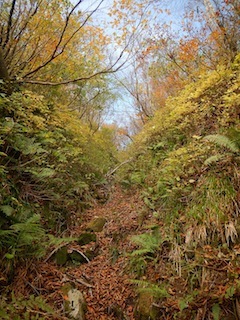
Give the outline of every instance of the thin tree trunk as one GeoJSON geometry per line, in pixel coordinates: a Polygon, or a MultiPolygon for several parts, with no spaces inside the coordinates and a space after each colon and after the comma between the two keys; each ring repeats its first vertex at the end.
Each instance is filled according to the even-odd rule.
{"type": "Polygon", "coordinates": [[[10,95],[12,92],[12,88],[8,72],[5,61],[3,55],[2,48],[0,47],[0,81],[0,93],[4,93],[8,95],[10,95]],[[4,83],[1,83],[2,82],[4,83]]]}

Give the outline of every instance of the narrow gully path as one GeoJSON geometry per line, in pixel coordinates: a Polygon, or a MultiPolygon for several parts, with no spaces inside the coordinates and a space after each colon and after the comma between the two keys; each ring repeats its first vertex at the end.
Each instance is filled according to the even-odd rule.
{"type": "Polygon", "coordinates": [[[136,233],[139,226],[138,219],[139,211],[141,210],[142,204],[138,194],[125,194],[120,188],[116,188],[110,199],[104,205],[98,205],[84,214],[84,223],[74,232],[79,233],[85,228],[86,223],[96,217],[103,217],[107,219],[107,223],[104,227],[102,232],[97,233],[98,255],[89,263],[83,265],[71,271],[76,277],[79,276],[86,279],[93,286],[89,288],[79,286],[83,292],[87,302],[88,308],[86,316],[86,320],[129,319],[134,319],[133,310],[136,297],[132,286],[130,282],[131,275],[127,272],[127,254],[131,249],[130,236],[136,233]]]}
{"type": "MultiPolygon", "coordinates": [[[[77,265],[71,264],[58,267],[53,259],[49,259],[44,262],[30,264],[28,268],[19,268],[16,275],[16,280],[14,283],[14,289],[26,296],[30,294],[40,294],[44,296],[46,300],[54,304],[60,311],[63,307],[65,297],[62,292],[61,289],[66,281],[72,281],[77,289],[81,291],[86,299],[87,305],[86,320],[110,320],[119,319],[134,320],[134,306],[136,302],[136,293],[130,281],[132,276],[128,269],[128,254],[134,247],[129,240],[131,236],[140,232],[138,218],[143,206],[138,192],[132,193],[123,192],[120,187],[115,187],[114,191],[107,202],[103,204],[96,204],[94,208],[88,210],[83,214],[79,223],[75,223],[76,226],[71,229],[71,236],[76,237],[86,231],[86,225],[95,217],[104,217],[107,221],[102,231],[96,233],[97,237],[97,242],[92,244],[97,252],[96,256],[90,261],[86,263],[77,265]]],[[[75,246],[75,249],[83,252],[84,247],[69,244],[70,249],[75,246]]],[[[61,320],[67,318],[61,316],[61,320]]]]}

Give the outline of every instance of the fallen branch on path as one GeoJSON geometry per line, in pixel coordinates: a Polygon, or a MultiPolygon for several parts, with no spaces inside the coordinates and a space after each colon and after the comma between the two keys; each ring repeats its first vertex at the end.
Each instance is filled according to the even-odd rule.
{"type": "Polygon", "coordinates": [[[71,279],[75,279],[73,280],[89,288],[93,288],[94,286],[88,283],[81,279],[76,279],[76,277],[75,276],[70,274],[71,273],[67,273],[65,274],[71,278],[71,279]]]}
{"type": "Polygon", "coordinates": [[[110,177],[114,173],[122,166],[128,163],[134,159],[132,158],[129,159],[121,163],[116,167],[110,171],[105,175],[106,178],[110,177]]]}

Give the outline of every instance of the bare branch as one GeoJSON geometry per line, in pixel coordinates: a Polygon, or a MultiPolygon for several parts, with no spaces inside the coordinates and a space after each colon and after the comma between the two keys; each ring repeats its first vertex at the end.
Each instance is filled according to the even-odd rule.
{"type": "MultiPolygon", "coordinates": [[[[132,161],[133,159],[134,158],[129,158],[131,159],[128,159],[118,165],[113,169],[106,174],[105,177],[108,178],[114,174],[119,168],[128,163],[132,161]]],[[[128,137],[132,140],[132,137],[131,139],[129,135],[128,137]]]]}
{"type": "Polygon", "coordinates": [[[4,49],[6,45],[9,41],[10,35],[12,24],[12,20],[15,7],[16,3],[16,0],[13,0],[12,3],[9,15],[8,23],[7,28],[7,32],[5,41],[3,45],[3,47],[4,49]]]}
{"type": "Polygon", "coordinates": [[[3,80],[4,82],[2,86],[0,82],[0,92],[6,92],[9,96],[12,92],[12,88],[10,80],[9,75],[5,62],[3,55],[2,49],[0,45],[0,80],[3,80]]]}
{"type": "Polygon", "coordinates": [[[96,72],[91,75],[68,80],[59,82],[54,82],[44,81],[38,80],[24,79],[17,81],[17,83],[22,84],[26,83],[46,86],[47,85],[52,86],[67,85],[67,84],[79,82],[89,80],[100,75],[117,73],[116,72],[118,71],[126,64],[127,60],[123,61],[118,67],[117,65],[122,58],[125,51],[129,44],[128,42],[125,47],[124,47],[116,61],[109,67],[103,70],[99,71],[96,72]]]}
{"type": "MultiPolygon", "coordinates": [[[[25,52],[25,48],[23,51],[23,46],[18,47],[20,43],[21,45],[21,38],[28,26],[31,20],[37,13],[42,1],[39,1],[36,7],[34,8],[32,4],[27,14],[24,22],[22,27],[18,30],[17,34],[13,36],[13,40],[15,40],[11,43],[9,43],[8,48],[9,49],[5,50],[4,58],[9,61],[13,61],[15,54],[21,51],[25,52]]],[[[16,19],[16,20],[12,27],[11,33],[14,34],[15,28],[17,28],[18,21],[21,17],[22,13],[24,13],[20,9],[16,19]]],[[[33,31],[32,33],[28,38],[28,40],[32,37],[33,31]]],[[[11,76],[11,72],[9,68],[9,73],[11,76]]],[[[22,59],[18,57],[18,61],[22,59]]],[[[26,61],[26,66],[28,62],[26,61]]],[[[25,43],[24,46],[25,47],[25,43]]]]}
{"type": "Polygon", "coordinates": [[[92,74],[92,75],[84,77],[81,77],[69,80],[58,82],[39,81],[37,80],[28,80],[28,79],[17,81],[19,83],[26,83],[39,85],[43,85],[56,86],[79,82],[89,80],[97,76],[105,74],[109,74],[117,72],[121,67],[122,65],[113,70],[111,66],[110,68],[92,74]]]}
{"type": "Polygon", "coordinates": [[[32,18],[35,16],[38,11],[39,8],[42,1],[40,2],[39,2],[37,6],[35,8],[31,14],[31,9],[30,7],[28,19],[27,18],[25,23],[18,33],[14,38],[19,40],[20,37],[25,30],[26,30],[27,26],[32,18]]]}

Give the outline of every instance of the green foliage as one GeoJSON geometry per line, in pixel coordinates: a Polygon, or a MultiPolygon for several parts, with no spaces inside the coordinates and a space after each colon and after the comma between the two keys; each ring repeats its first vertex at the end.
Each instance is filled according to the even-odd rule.
{"type": "Polygon", "coordinates": [[[165,286],[161,286],[147,282],[148,281],[138,280],[132,280],[131,282],[137,285],[138,287],[137,291],[140,293],[147,293],[151,294],[154,298],[160,299],[169,297],[169,294],[166,287],[165,286]]]}
{"type": "Polygon", "coordinates": [[[54,247],[61,246],[68,243],[77,240],[73,238],[58,238],[46,232],[41,223],[41,219],[40,215],[35,214],[26,220],[26,221],[18,223],[12,223],[9,229],[5,229],[0,230],[0,253],[2,258],[1,271],[5,274],[6,278],[10,283],[14,274],[15,268],[20,264],[22,264],[28,260],[26,259],[39,259],[43,257],[49,247],[54,247]]]}
{"type": "Polygon", "coordinates": [[[132,273],[138,278],[142,276],[146,273],[147,264],[147,260],[145,256],[131,256],[129,262],[129,268],[131,272],[132,273]]]}
{"type": "MultiPolygon", "coordinates": [[[[1,241],[2,249],[7,248],[3,245],[8,245],[9,250],[11,250],[13,257],[19,258],[32,257],[30,256],[40,257],[44,255],[46,249],[43,245],[43,242],[46,242],[46,235],[44,230],[40,223],[40,215],[34,215],[28,219],[24,222],[12,224],[9,230],[0,230],[0,238],[4,239],[1,241]]],[[[5,253],[5,257],[8,258],[6,255],[5,253]]]]}
{"type": "Polygon", "coordinates": [[[88,126],[78,119],[78,114],[60,105],[54,105],[42,96],[30,91],[18,91],[7,97],[0,97],[0,207],[0,255],[2,260],[1,271],[5,274],[8,281],[12,280],[15,269],[19,263],[23,264],[29,258],[40,258],[45,254],[46,250],[56,239],[50,238],[49,232],[56,235],[62,232],[72,220],[71,216],[74,212],[74,218],[90,205],[97,183],[102,182],[106,173],[116,161],[114,155],[116,149],[114,145],[114,134],[112,128],[102,128],[93,135],[88,126]]]}
{"type": "Polygon", "coordinates": [[[158,249],[161,242],[161,239],[157,236],[154,234],[142,234],[140,235],[132,236],[130,241],[136,244],[140,247],[140,249],[133,251],[131,255],[134,256],[142,255],[146,254],[147,255],[153,253],[158,249]]]}
{"type": "MultiPolygon", "coordinates": [[[[1,150],[2,198],[2,205],[12,207],[15,211],[15,218],[21,221],[20,212],[22,207],[29,207],[29,215],[41,212],[42,203],[53,212],[63,212],[62,219],[66,221],[66,215],[69,210],[80,210],[89,202],[92,186],[99,181],[102,181],[104,176],[115,161],[114,156],[115,148],[113,142],[113,134],[111,130],[103,129],[93,135],[86,125],[77,119],[77,114],[62,107],[60,112],[59,107],[48,103],[45,98],[28,91],[15,93],[9,98],[1,98],[0,103],[1,115],[1,150]]],[[[8,216],[12,209],[5,207],[8,216]]]]}
{"type": "Polygon", "coordinates": [[[235,296],[236,291],[236,287],[235,286],[231,286],[226,290],[225,297],[226,299],[231,298],[233,298],[234,294],[235,296]]]}
{"type": "Polygon", "coordinates": [[[130,258],[129,267],[130,265],[130,270],[136,274],[138,278],[139,277],[145,274],[146,269],[147,265],[147,261],[152,260],[154,260],[154,257],[156,253],[157,253],[162,242],[162,238],[161,240],[160,235],[158,228],[152,232],[152,234],[147,233],[134,236],[131,237],[131,242],[132,242],[138,246],[140,248],[133,251],[129,254],[130,258]]]}
{"type": "MultiPolygon", "coordinates": [[[[211,165],[217,162],[222,161],[227,161],[229,156],[231,156],[229,157],[236,156],[235,157],[239,155],[240,150],[237,144],[237,140],[236,142],[223,135],[216,134],[214,135],[209,135],[204,138],[204,139],[213,143],[217,146],[225,149],[225,150],[224,154],[216,154],[212,156],[205,160],[204,164],[207,165],[211,165]]],[[[236,130],[234,136],[240,137],[240,132],[236,130]]]]}
{"type": "Polygon", "coordinates": [[[215,320],[219,320],[220,318],[220,313],[221,309],[219,305],[220,304],[214,304],[212,308],[213,319],[215,320]]]}
{"type": "Polygon", "coordinates": [[[8,320],[20,320],[24,319],[29,320],[42,320],[59,319],[61,318],[52,308],[41,296],[35,297],[32,295],[27,299],[23,297],[15,296],[13,292],[10,299],[3,297],[0,300],[0,313],[1,319],[8,320]]]}
{"type": "Polygon", "coordinates": [[[193,300],[194,302],[194,297],[195,299],[198,294],[198,292],[197,291],[193,291],[193,293],[184,297],[184,299],[181,299],[179,302],[179,308],[181,313],[184,309],[185,309],[189,307],[189,305],[193,300]]]}
{"type": "Polygon", "coordinates": [[[206,140],[212,142],[221,147],[223,147],[234,153],[238,153],[240,151],[239,149],[234,142],[232,142],[228,137],[221,135],[217,134],[215,135],[209,135],[205,137],[206,140]]]}
{"type": "Polygon", "coordinates": [[[222,304],[228,303],[239,293],[234,279],[238,276],[237,266],[230,280],[228,272],[231,268],[238,265],[237,257],[232,249],[239,243],[239,197],[240,187],[239,182],[240,152],[239,91],[239,58],[237,58],[233,66],[228,69],[221,67],[216,71],[202,75],[197,82],[189,85],[177,95],[168,99],[165,106],[161,107],[135,138],[129,152],[134,161],[134,168],[129,165],[123,168],[122,176],[129,179],[133,173],[137,172],[145,178],[141,185],[144,202],[149,208],[157,213],[157,223],[161,225],[159,238],[154,240],[151,235],[136,237],[139,248],[131,253],[130,265],[134,260],[137,278],[143,276],[151,282],[154,278],[148,270],[157,270],[161,275],[161,285],[166,288],[168,284],[179,304],[179,312],[172,308],[170,312],[177,319],[192,318],[196,316],[194,309],[202,299],[209,301],[209,305],[214,307],[208,311],[209,317],[216,319],[220,319],[225,310],[222,304]],[[222,273],[220,278],[220,266],[224,263],[227,271],[222,273]],[[167,244],[164,248],[164,241],[156,242],[160,238],[165,239],[167,234],[167,244]],[[222,285],[227,284],[222,294],[218,294],[222,285]],[[137,266],[144,265],[144,272],[139,272],[137,266]],[[178,282],[185,285],[178,289],[178,282]],[[197,290],[198,294],[194,295],[197,290]]]}
{"type": "Polygon", "coordinates": [[[209,166],[210,165],[215,163],[224,159],[224,156],[220,154],[218,154],[216,155],[210,156],[209,158],[205,160],[204,164],[209,166]]]}
{"type": "MultiPolygon", "coordinates": [[[[130,152],[134,160],[134,172],[130,166],[124,168],[129,177],[136,171],[144,177],[144,203],[152,209],[160,211],[162,217],[171,223],[173,218],[178,216],[178,212],[188,212],[189,208],[196,207],[197,212],[201,207],[198,194],[203,194],[205,178],[208,174],[208,170],[219,171],[217,167],[207,168],[212,164],[218,164],[223,172],[221,176],[225,181],[225,176],[232,175],[231,185],[237,188],[235,169],[231,156],[234,155],[236,164],[239,160],[238,156],[239,122],[237,114],[239,105],[237,83],[239,84],[238,70],[235,63],[233,70],[219,68],[218,72],[209,73],[201,77],[198,82],[187,86],[179,95],[168,99],[166,106],[157,111],[155,117],[147,123],[142,132],[137,136],[130,152]],[[225,153],[220,154],[216,148],[224,148],[225,153]],[[216,134],[217,129],[224,134],[216,134]]],[[[215,199],[215,213],[221,211],[227,213],[227,207],[222,211],[217,205],[219,199],[215,199]]],[[[206,190],[205,197],[207,202],[211,201],[211,195],[206,190]]],[[[228,206],[233,200],[234,195],[227,199],[228,206]]]]}

